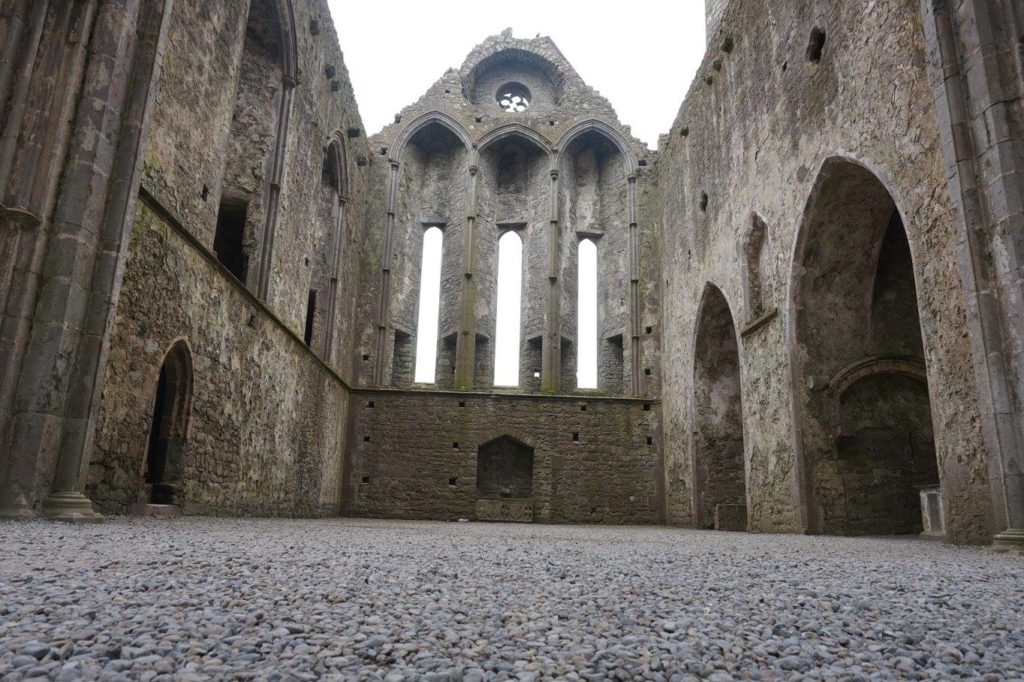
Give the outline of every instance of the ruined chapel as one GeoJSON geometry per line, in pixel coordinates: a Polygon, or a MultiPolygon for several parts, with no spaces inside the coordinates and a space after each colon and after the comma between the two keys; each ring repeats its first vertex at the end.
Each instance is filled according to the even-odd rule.
{"type": "MultiPolygon", "coordinates": [[[[864,535],[926,534],[952,543],[1024,548],[1024,5],[1018,0],[708,0],[706,55],[672,126],[650,150],[548,38],[488,37],[375,136],[364,128],[325,0],[0,0],[0,517],[89,521],[120,514],[335,516],[584,524],[657,524],[753,532],[864,535]]],[[[674,76],[672,66],[638,62],[631,73],[655,87],[674,76]]]]}

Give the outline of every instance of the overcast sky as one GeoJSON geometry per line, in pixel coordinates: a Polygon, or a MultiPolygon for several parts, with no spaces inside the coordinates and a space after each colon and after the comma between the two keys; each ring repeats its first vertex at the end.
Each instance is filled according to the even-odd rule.
{"type": "Polygon", "coordinates": [[[458,68],[475,45],[511,26],[516,37],[550,36],[583,79],[610,100],[624,124],[632,126],[633,134],[654,148],[659,135],[668,131],[704,53],[704,0],[634,0],[615,2],[568,0],[517,0],[508,3],[489,0],[374,0],[368,1],[329,0],[347,65],[367,132],[374,135],[404,107],[414,102],[450,67],[458,68]]]}

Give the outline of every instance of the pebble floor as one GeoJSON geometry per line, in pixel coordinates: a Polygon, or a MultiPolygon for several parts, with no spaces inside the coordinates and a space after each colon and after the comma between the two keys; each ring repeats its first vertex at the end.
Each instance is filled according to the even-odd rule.
{"type": "Polygon", "coordinates": [[[0,678],[188,680],[211,679],[382,679],[386,680],[579,679],[924,679],[975,676],[993,680],[1024,679],[1024,559],[910,539],[860,539],[718,533],[659,528],[524,526],[345,520],[302,521],[187,518],[183,520],[119,519],[87,528],[37,522],[0,524],[0,678]]]}

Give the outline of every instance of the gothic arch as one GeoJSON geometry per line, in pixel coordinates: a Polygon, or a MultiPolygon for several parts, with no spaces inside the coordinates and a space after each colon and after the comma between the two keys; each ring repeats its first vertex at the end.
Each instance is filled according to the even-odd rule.
{"type": "Polygon", "coordinates": [[[493,144],[512,137],[524,138],[536,146],[544,153],[549,156],[553,156],[553,147],[548,139],[536,131],[519,123],[511,123],[492,130],[481,137],[477,144],[478,152],[482,153],[493,144]]]}
{"type": "Polygon", "coordinates": [[[184,447],[187,440],[191,412],[194,378],[192,355],[186,340],[179,339],[170,346],[162,361],[154,393],[152,419],[144,467],[144,484],[143,501],[155,504],[179,504],[183,477],[184,457],[184,447]]]}
{"type": "Polygon", "coordinates": [[[722,289],[708,281],[701,295],[693,340],[693,381],[691,407],[692,504],[694,527],[724,530],[747,530],[747,476],[743,429],[742,387],[739,337],[732,309],[722,289]]]}
{"type": "Polygon", "coordinates": [[[394,163],[401,163],[407,145],[421,130],[433,123],[439,124],[455,135],[462,143],[468,153],[474,146],[468,132],[457,120],[445,113],[435,110],[423,114],[412,121],[396,137],[390,157],[394,163]]]}
{"type": "Polygon", "coordinates": [[[558,152],[555,167],[559,167],[572,142],[585,133],[592,131],[596,131],[605,137],[617,147],[623,158],[625,173],[627,178],[637,173],[638,163],[636,155],[631,146],[617,128],[599,119],[589,119],[576,124],[564,133],[557,143],[558,152]]]}
{"type": "Polygon", "coordinates": [[[916,487],[939,484],[912,243],[900,205],[881,173],[860,160],[835,155],[825,159],[811,189],[795,244],[788,287],[787,337],[790,359],[797,496],[803,524],[811,532],[850,534],[912,533],[921,530],[916,487]]]}

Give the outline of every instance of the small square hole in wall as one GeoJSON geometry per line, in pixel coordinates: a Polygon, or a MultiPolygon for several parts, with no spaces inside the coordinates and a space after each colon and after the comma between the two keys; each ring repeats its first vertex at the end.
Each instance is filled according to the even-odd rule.
{"type": "Polygon", "coordinates": [[[363,441],[366,442],[370,442],[371,440],[371,436],[367,435],[364,435],[363,437],[363,441]]]}
{"type": "Polygon", "coordinates": [[[458,405],[461,409],[462,408],[466,407],[466,401],[459,401],[458,405]]]}
{"type": "Polygon", "coordinates": [[[649,335],[653,333],[653,327],[651,326],[647,326],[645,329],[645,333],[649,335]]]}
{"type": "Polygon", "coordinates": [[[637,164],[641,167],[646,167],[647,165],[647,160],[645,159],[640,159],[637,164]]]}
{"type": "Polygon", "coordinates": [[[367,408],[375,408],[375,402],[373,401],[368,401],[367,406],[367,408]]]}
{"type": "Polygon", "coordinates": [[[533,372],[533,378],[537,379],[541,378],[541,374],[540,370],[535,369],[533,372]]]}
{"type": "Polygon", "coordinates": [[[644,403],[643,407],[643,411],[651,411],[651,404],[649,403],[644,403]]]}
{"type": "Polygon", "coordinates": [[[448,480],[448,485],[451,486],[456,486],[457,484],[457,478],[451,476],[448,480]]]}
{"type": "Polygon", "coordinates": [[[597,513],[597,507],[591,507],[591,513],[593,514],[597,513]]]}
{"type": "Polygon", "coordinates": [[[579,442],[580,440],[580,436],[579,432],[573,432],[572,437],[572,441],[575,442],[579,442]]]}
{"type": "Polygon", "coordinates": [[[581,405],[581,411],[586,412],[588,409],[587,405],[581,405]]]}
{"type": "Polygon", "coordinates": [[[653,371],[649,368],[645,368],[644,373],[647,376],[651,376],[652,372],[653,371]]]}
{"type": "Polygon", "coordinates": [[[362,484],[365,485],[370,483],[370,478],[369,476],[365,476],[363,477],[362,478],[362,484]]]}
{"type": "Polygon", "coordinates": [[[368,362],[370,358],[371,357],[367,354],[363,354],[362,357],[363,362],[368,362]]]}
{"type": "Polygon", "coordinates": [[[646,444],[650,446],[651,445],[653,445],[653,437],[649,436],[647,436],[646,439],[646,444]]]}
{"type": "Polygon", "coordinates": [[[455,449],[459,449],[459,443],[457,442],[453,442],[452,444],[452,448],[455,449]]]}

